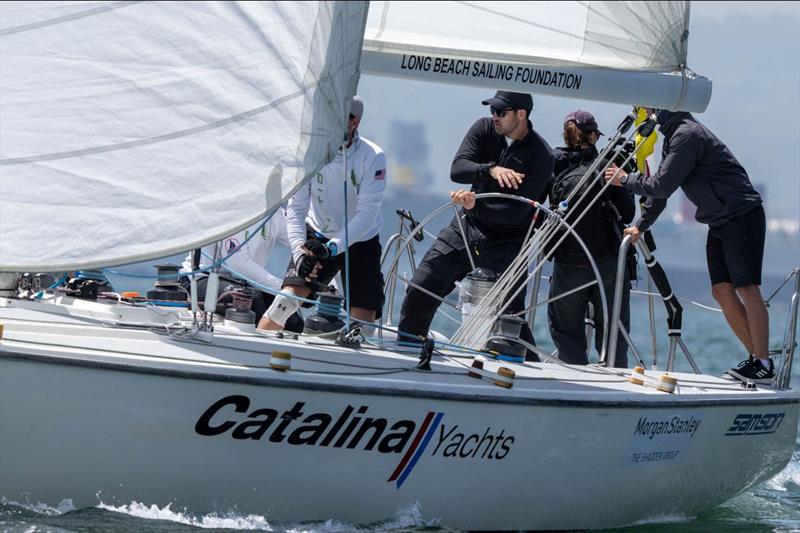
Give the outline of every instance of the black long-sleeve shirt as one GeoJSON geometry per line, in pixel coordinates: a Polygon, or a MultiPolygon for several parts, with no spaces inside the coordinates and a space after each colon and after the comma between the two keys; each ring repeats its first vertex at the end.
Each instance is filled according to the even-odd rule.
{"type": "Polygon", "coordinates": [[[666,199],[680,186],[686,195],[697,207],[696,218],[698,222],[714,226],[723,224],[733,217],[748,211],[762,202],[761,197],[753,187],[745,170],[725,144],[689,113],[682,112],[671,114],[660,127],[664,139],[661,164],[657,172],[648,177],[639,173],[633,173],[621,179],[624,187],[637,194],[666,199]]]}
{"type": "Polygon", "coordinates": [[[651,196],[646,196],[641,198],[640,205],[640,215],[634,224],[641,232],[648,231],[666,207],[667,205],[667,198],[655,198],[651,196]]]}
{"type": "MultiPolygon", "coordinates": [[[[541,202],[545,199],[553,171],[553,159],[550,148],[546,141],[532,129],[532,124],[528,121],[529,132],[524,138],[508,144],[505,137],[496,133],[491,118],[481,118],[474,123],[465,136],[451,164],[451,181],[462,184],[471,184],[471,190],[477,194],[495,192],[518,195],[541,202]],[[492,165],[502,166],[523,174],[524,178],[518,189],[503,187],[488,173],[492,165]]],[[[530,224],[534,209],[514,200],[496,199],[478,201],[473,209],[465,211],[467,220],[473,224],[488,238],[523,238],[530,224]]]]}
{"type": "MultiPolygon", "coordinates": [[[[635,205],[632,193],[620,187],[609,187],[604,190],[598,202],[591,203],[603,188],[602,179],[595,170],[595,176],[584,183],[578,191],[573,191],[598,155],[598,150],[593,146],[583,149],[561,147],[554,150],[555,166],[556,174],[550,194],[551,209],[556,206],[570,194],[574,193],[570,208],[572,214],[565,219],[571,223],[592,204],[592,206],[574,228],[595,259],[604,259],[616,255],[620,241],[621,224],[628,224],[635,216],[635,205]]],[[[569,236],[555,252],[555,259],[574,265],[589,265],[584,253],[578,242],[569,236]]]]}
{"type": "MultiPolygon", "coordinates": [[[[666,207],[668,201],[664,198],[655,198],[648,196],[643,196],[640,201],[640,216],[633,225],[637,227],[643,232],[649,229],[666,207]]],[[[553,175],[557,176],[571,167],[577,166],[584,162],[585,158],[579,151],[573,150],[564,147],[554,149],[555,166],[553,175]]],[[[632,219],[621,213],[622,220],[625,224],[629,223],[632,219]]],[[[596,149],[592,159],[598,155],[596,149]]],[[[612,195],[613,198],[624,198],[622,197],[616,197],[612,195]]]]}

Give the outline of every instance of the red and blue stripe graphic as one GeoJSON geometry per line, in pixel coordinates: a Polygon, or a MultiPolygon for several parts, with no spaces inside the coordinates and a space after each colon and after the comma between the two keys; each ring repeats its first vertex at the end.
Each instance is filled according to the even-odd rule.
{"type": "Polygon", "coordinates": [[[429,443],[445,413],[428,412],[413,441],[412,444],[388,480],[388,482],[396,481],[396,487],[399,489],[408,477],[429,443]]]}

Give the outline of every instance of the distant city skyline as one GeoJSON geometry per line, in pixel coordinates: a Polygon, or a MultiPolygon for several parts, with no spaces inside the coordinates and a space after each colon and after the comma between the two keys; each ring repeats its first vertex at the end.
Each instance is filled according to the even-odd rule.
{"type": "MultiPolygon", "coordinates": [[[[765,200],[768,217],[800,221],[800,50],[800,3],[762,2],[692,2],[688,64],[693,70],[712,79],[713,91],[708,110],[696,116],[728,145],[747,170],[753,182],[763,185],[767,192],[765,200]]],[[[398,139],[398,124],[423,123],[422,134],[427,137],[431,192],[444,195],[454,187],[448,176],[451,159],[463,135],[474,120],[486,114],[486,108],[479,103],[492,92],[483,89],[363,75],[358,90],[367,103],[361,131],[384,147],[390,160],[398,160],[391,152],[398,139]]],[[[560,145],[561,121],[567,113],[577,108],[589,109],[597,118],[601,128],[611,132],[630,108],[623,105],[534,95],[533,126],[554,146],[560,145]]],[[[670,202],[667,215],[682,213],[679,196],[670,202]]],[[[658,164],[659,148],[651,161],[658,164]]]]}

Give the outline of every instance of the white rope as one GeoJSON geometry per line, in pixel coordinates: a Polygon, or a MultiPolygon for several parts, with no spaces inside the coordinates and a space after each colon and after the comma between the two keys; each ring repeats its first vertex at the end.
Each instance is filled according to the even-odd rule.
{"type": "Polygon", "coordinates": [[[547,229],[555,223],[555,219],[549,219],[536,234],[523,245],[520,251],[503,274],[499,278],[466,320],[462,324],[452,338],[452,343],[480,350],[494,323],[494,318],[504,310],[511,302],[504,303],[508,295],[527,273],[528,265],[538,253],[542,236],[548,234],[547,229]]]}

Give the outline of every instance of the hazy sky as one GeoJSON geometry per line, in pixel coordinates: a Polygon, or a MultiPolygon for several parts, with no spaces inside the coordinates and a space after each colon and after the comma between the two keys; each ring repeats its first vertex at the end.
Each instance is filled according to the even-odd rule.
{"type": "MultiPolygon", "coordinates": [[[[728,145],[746,169],[754,182],[766,184],[766,204],[768,216],[800,219],[800,2],[692,2],[688,65],[695,71],[713,81],[712,97],[707,111],[696,116],[728,145]]],[[[389,123],[394,120],[420,121],[425,122],[435,185],[440,192],[451,188],[448,173],[450,161],[464,133],[477,116],[486,116],[486,108],[479,102],[492,94],[488,90],[362,75],[359,90],[367,105],[361,133],[375,140],[389,153],[388,137],[389,123]]],[[[560,145],[561,121],[568,112],[580,108],[590,110],[598,120],[601,130],[613,131],[630,106],[534,95],[534,127],[554,146],[560,145]]]]}

